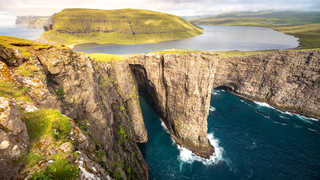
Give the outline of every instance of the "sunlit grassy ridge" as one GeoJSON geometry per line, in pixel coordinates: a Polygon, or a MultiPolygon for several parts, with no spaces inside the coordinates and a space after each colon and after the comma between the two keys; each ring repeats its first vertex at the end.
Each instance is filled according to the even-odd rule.
{"type": "Polygon", "coordinates": [[[81,9],[66,9],[52,16],[53,30],[44,33],[42,37],[47,40],[63,44],[70,45],[85,43],[114,44],[128,44],[149,43],[186,38],[198,35],[202,33],[202,29],[197,27],[177,16],[168,14],[146,10],[129,9],[111,10],[81,9]]]}
{"type": "Polygon", "coordinates": [[[292,35],[299,38],[300,42],[300,48],[315,48],[320,47],[320,12],[297,12],[289,11],[281,12],[264,11],[260,12],[250,12],[230,13],[203,18],[192,19],[192,22],[197,24],[212,25],[242,26],[248,26],[269,27],[281,32],[292,35]]]}

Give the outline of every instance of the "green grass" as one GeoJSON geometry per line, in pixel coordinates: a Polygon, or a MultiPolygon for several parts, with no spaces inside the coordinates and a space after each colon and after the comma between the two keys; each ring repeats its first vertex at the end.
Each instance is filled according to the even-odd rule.
{"type": "MultiPolygon", "coordinates": [[[[19,51],[24,57],[29,58],[33,55],[36,53],[34,52],[44,49],[48,49],[52,47],[53,47],[52,45],[41,43],[35,41],[29,40],[13,37],[4,36],[0,36],[0,45],[10,49],[15,49],[19,51]]],[[[64,49],[68,47],[58,45],[53,46],[55,47],[57,48],[64,49]]]]}
{"type": "Polygon", "coordinates": [[[53,24],[53,30],[43,33],[42,37],[50,41],[56,42],[60,44],[72,45],[86,43],[113,44],[130,44],[153,43],[164,41],[193,37],[202,33],[202,29],[195,26],[179,17],[169,14],[145,10],[131,9],[109,10],[85,9],[66,9],[52,16],[53,24]]]}
{"type": "Polygon", "coordinates": [[[0,80],[0,97],[15,98],[13,99],[24,101],[32,102],[32,99],[27,95],[28,89],[27,87],[22,88],[20,87],[15,86],[14,84],[8,81],[2,80],[0,80]]]}
{"type": "Polygon", "coordinates": [[[12,49],[16,49],[20,51],[26,58],[28,58],[32,55],[32,51],[35,50],[46,49],[53,46],[46,44],[45,44],[34,41],[23,39],[12,37],[4,36],[0,36],[0,45],[2,45],[8,48],[12,49]]]}
{"type": "Polygon", "coordinates": [[[79,169],[77,165],[69,161],[68,159],[72,159],[71,157],[75,153],[69,152],[65,152],[58,150],[58,146],[63,143],[71,141],[69,137],[72,128],[71,123],[69,118],[63,115],[59,111],[52,109],[42,109],[37,111],[27,113],[23,116],[23,120],[25,121],[30,139],[30,144],[31,142],[29,153],[22,157],[18,162],[24,164],[26,169],[23,171],[29,171],[28,175],[29,174],[33,174],[31,179],[38,180],[50,179],[59,180],[70,180],[79,177],[79,169]],[[43,166],[43,162],[47,162],[50,160],[54,161],[47,166],[43,166]]]}
{"type": "Polygon", "coordinates": [[[65,159],[60,158],[58,159],[57,159],[47,167],[43,170],[41,170],[33,174],[31,179],[34,180],[72,180],[78,177],[79,177],[79,170],[78,166],[69,162],[69,161],[65,159]]]}
{"type": "Polygon", "coordinates": [[[288,34],[292,35],[299,38],[300,42],[300,46],[298,47],[305,48],[319,48],[320,46],[320,24],[308,24],[306,25],[295,25],[285,26],[273,27],[275,30],[288,34]]]}
{"type": "Polygon", "coordinates": [[[299,38],[300,42],[299,48],[307,49],[312,48],[316,48],[320,47],[320,12],[297,12],[289,11],[281,12],[265,11],[260,12],[250,12],[230,13],[218,15],[210,17],[193,19],[191,22],[196,24],[211,25],[239,26],[247,26],[268,27],[281,32],[292,35],[299,38]]]}
{"type": "Polygon", "coordinates": [[[94,60],[98,62],[106,62],[119,61],[123,58],[120,58],[123,56],[119,55],[109,54],[98,53],[94,53],[92,54],[88,54],[89,57],[94,60]]]}
{"type": "Polygon", "coordinates": [[[71,124],[69,118],[63,115],[58,111],[53,109],[43,109],[41,110],[40,110],[28,113],[25,114],[24,119],[26,123],[27,128],[31,143],[34,142],[38,141],[42,138],[47,137],[53,137],[56,139],[54,140],[66,141],[68,136],[71,131],[71,124]]]}

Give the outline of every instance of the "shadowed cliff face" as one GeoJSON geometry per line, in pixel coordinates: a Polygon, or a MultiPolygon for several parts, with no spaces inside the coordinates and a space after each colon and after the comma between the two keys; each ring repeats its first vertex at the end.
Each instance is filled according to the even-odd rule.
{"type": "Polygon", "coordinates": [[[191,150],[195,153],[203,157],[207,157],[212,154],[213,150],[207,139],[207,119],[210,103],[211,93],[214,88],[224,88],[246,98],[267,102],[280,109],[303,114],[307,116],[320,117],[320,50],[309,51],[276,51],[262,54],[240,57],[234,57],[222,58],[214,54],[199,53],[171,54],[158,55],[154,54],[139,56],[132,58],[129,62],[131,68],[135,75],[141,91],[153,105],[155,109],[163,119],[169,130],[172,138],[179,144],[191,150]]]}
{"type": "Polygon", "coordinates": [[[168,55],[149,55],[134,58],[129,62],[139,84],[140,90],[149,97],[148,100],[154,105],[155,109],[160,115],[171,133],[171,137],[179,144],[191,150],[197,154],[204,157],[209,157],[214,151],[207,138],[207,119],[214,74],[215,69],[212,62],[207,59],[204,54],[192,54],[168,55]]]}

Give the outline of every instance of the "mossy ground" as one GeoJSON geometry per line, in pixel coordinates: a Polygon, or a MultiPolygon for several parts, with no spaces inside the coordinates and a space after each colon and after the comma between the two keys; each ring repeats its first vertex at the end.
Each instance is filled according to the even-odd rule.
{"type": "Polygon", "coordinates": [[[65,152],[58,149],[59,145],[63,143],[70,142],[70,135],[72,128],[71,123],[69,118],[63,115],[59,111],[52,109],[42,109],[37,111],[26,113],[23,118],[26,124],[28,132],[30,139],[31,147],[29,153],[22,158],[21,157],[20,163],[24,163],[26,167],[25,171],[29,171],[32,175],[32,179],[40,180],[45,179],[54,179],[58,180],[62,179],[69,180],[76,178],[79,174],[79,170],[77,165],[68,160],[74,158],[72,152],[65,152]],[[45,162],[49,162],[50,160],[53,161],[46,166],[41,166],[45,162]]]}
{"type": "Polygon", "coordinates": [[[23,101],[32,102],[32,99],[27,95],[28,89],[27,87],[18,87],[11,82],[3,80],[0,80],[0,97],[14,98],[14,99],[23,101]]]}
{"type": "Polygon", "coordinates": [[[53,16],[53,30],[43,33],[42,37],[47,40],[62,44],[71,45],[86,43],[113,44],[131,44],[154,43],[158,42],[192,37],[201,34],[203,30],[200,28],[195,26],[179,17],[169,14],[145,10],[131,9],[109,10],[85,9],[66,9],[53,16]]]}
{"type": "MultiPolygon", "coordinates": [[[[44,49],[48,49],[54,46],[48,44],[36,42],[37,41],[28,40],[19,38],[4,36],[0,36],[0,45],[10,49],[15,49],[19,50],[22,55],[27,58],[28,58],[35,54],[35,52],[44,49]]],[[[62,48],[60,49],[66,48],[68,48],[62,45],[56,45],[53,47],[62,48]]]]}

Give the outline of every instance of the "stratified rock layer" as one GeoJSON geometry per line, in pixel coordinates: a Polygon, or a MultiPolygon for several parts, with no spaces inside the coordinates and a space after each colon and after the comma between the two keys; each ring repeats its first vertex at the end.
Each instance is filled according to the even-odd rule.
{"type": "Polygon", "coordinates": [[[183,54],[169,55],[153,55],[139,56],[133,59],[129,62],[135,75],[141,91],[148,95],[151,102],[155,107],[156,111],[160,114],[170,132],[172,138],[179,144],[191,150],[201,156],[208,158],[214,151],[207,138],[207,119],[214,76],[214,68],[212,63],[207,58],[201,54],[183,54]]]}
{"type": "Polygon", "coordinates": [[[222,59],[217,63],[214,81],[214,87],[224,86],[229,88],[238,95],[254,100],[266,102],[284,111],[289,111],[317,118],[320,118],[320,50],[308,50],[304,51],[279,51],[243,57],[235,57],[222,59]]]}

